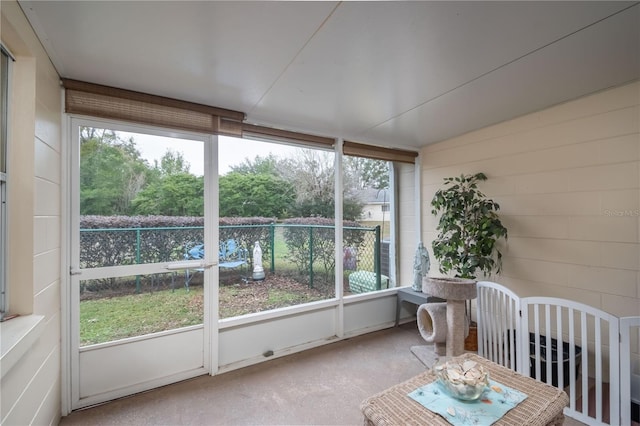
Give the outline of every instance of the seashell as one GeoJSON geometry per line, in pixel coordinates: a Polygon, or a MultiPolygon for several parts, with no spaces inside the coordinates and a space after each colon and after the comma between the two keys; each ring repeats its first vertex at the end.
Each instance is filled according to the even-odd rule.
{"type": "Polygon", "coordinates": [[[472,370],[467,370],[464,374],[464,375],[466,378],[470,378],[472,379],[480,377],[482,373],[478,370],[474,369],[470,369],[472,370]]]}
{"type": "Polygon", "coordinates": [[[468,360],[462,364],[462,368],[465,372],[470,370],[474,368],[478,364],[474,361],[468,360]]]}
{"type": "Polygon", "coordinates": [[[456,370],[455,370],[451,369],[453,370],[448,370],[448,376],[450,380],[454,381],[458,381],[462,379],[464,377],[456,370]]]}
{"type": "Polygon", "coordinates": [[[447,410],[446,410],[449,415],[450,413],[450,415],[455,417],[456,413],[454,407],[448,407],[447,410]]]}

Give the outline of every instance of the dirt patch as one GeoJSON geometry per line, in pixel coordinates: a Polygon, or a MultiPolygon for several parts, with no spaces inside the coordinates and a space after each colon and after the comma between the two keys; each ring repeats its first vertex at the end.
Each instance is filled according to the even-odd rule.
{"type": "Polygon", "coordinates": [[[220,318],[226,318],[251,313],[259,312],[282,307],[296,305],[313,301],[321,300],[333,297],[333,292],[328,292],[315,288],[311,288],[307,285],[296,281],[290,277],[277,275],[269,275],[262,281],[252,281],[220,286],[219,294],[220,302],[220,318]]]}

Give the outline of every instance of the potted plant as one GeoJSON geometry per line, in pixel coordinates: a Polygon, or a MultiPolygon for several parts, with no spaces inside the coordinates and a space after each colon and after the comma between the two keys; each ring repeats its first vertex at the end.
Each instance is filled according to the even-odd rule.
{"type": "MultiPolygon", "coordinates": [[[[500,208],[498,203],[486,197],[477,187],[478,182],[487,180],[486,174],[480,173],[464,176],[444,178],[444,187],[438,190],[431,201],[433,215],[440,215],[437,228],[439,232],[432,244],[434,256],[439,261],[439,272],[448,275],[453,274],[458,278],[475,280],[478,274],[490,275],[494,272],[500,274],[502,265],[502,256],[497,243],[502,238],[507,238],[507,230],[502,224],[497,213],[500,208]]],[[[472,330],[468,339],[474,341],[472,330]]]]}

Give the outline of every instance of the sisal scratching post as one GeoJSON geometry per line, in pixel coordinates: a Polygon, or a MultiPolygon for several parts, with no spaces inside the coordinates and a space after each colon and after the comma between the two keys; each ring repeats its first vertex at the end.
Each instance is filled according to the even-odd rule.
{"type": "Polygon", "coordinates": [[[446,316],[448,325],[447,332],[447,341],[451,344],[447,344],[446,353],[447,357],[452,357],[460,355],[464,353],[465,327],[466,323],[465,312],[465,302],[457,300],[448,300],[447,303],[446,316]]]}
{"type": "Polygon", "coordinates": [[[477,294],[476,281],[457,278],[437,278],[425,277],[423,280],[423,292],[446,300],[447,335],[446,342],[446,357],[454,357],[464,353],[464,344],[466,328],[465,309],[465,301],[476,298],[477,294]]]}

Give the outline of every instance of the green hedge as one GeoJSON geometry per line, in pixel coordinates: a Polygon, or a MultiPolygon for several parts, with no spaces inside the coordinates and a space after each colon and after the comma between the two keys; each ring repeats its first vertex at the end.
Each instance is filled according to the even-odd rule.
{"type": "MultiPolygon", "coordinates": [[[[199,217],[149,216],[81,216],[80,221],[80,263],[82,268],[88,268],[145,263],[152,263],[183,260],[188,249],[204,241],[204,219],[199,217]]],[[[254,217],[256,218],[220,218],[220,240],[225,241],[232,238],[252,253],[253,244],[259,240],[266,257],[269,255],[269,227],[256,227],[250,225],[267,225],[276,221],[271,218],[254,217]]]]}

